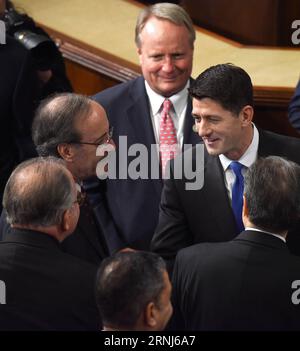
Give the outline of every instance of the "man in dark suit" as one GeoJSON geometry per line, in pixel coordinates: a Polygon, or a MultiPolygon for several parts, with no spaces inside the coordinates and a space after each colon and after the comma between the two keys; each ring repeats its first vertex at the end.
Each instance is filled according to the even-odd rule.
{"type": "MultiPolygon", "coordinates": [[[[231,240],[242,231],[241,222],[241,205],[238,216],[232,207],[233,189],[238,179],[231,167],[233,161],[238,162],[242,169],[242,176],[257,158],[270,155],[276,155],[286,157],[300,165],[300,140],[257,129],[252,122],[253,114],[253,90],[250,76],[242,69],[230,64],[223,64],[211,67],[199,75],[190,89],[190,93],[193,98],[193,115],[195,119],[195,127],[204,142],[204,163],[196,164],[200,157],[189,159],[184,166],[188,169],[195,169],[204,174],[204,184],[202,188],[197,190],[186,190],[186,184],[191,181],[183,177],[179,179],[170,179],[165,181],[161,202],[159,222],[152,244],[152,249],[168,261],[170,272],[178,249],[200,242],[222,241],[231,240]]],[[[291,232],[288,238],[288,246],[293,253],[300,254],[300,248],[299,237],[291,232]]],[[[203,147],[199,144],[195,149],[203,147]]]]}
{"type": "Polygon", "coordinates": [[[288,117],[290,122],[294,127],[296,129],[300,132],[300,81],[299,79],[295,92],[289,105],[288,112],[288,117]]]}
{"type": "MultiPolygon", "coordinates": [[[[97,103],[83,96],[69,93],[54,96],[44,100],[37,110],[32,127],[34,143],[40,156],[54,156],[64,159],[67,167],[73,175],[79,187],[84,187],[83,181],[96,174],[97,164],[104,157],[95,155],[98,146],[110,145],[114,149],[114,144],[112,140],[108,121],[104,109],[97,103]]],[[[98,184],[99,190],[96,195],[87,192],[81,208],[79,221],[74,233],[61,244],[66,252],[98,265],[104,257],[120,249],[119,237],[106,202],[106,185],[104,180],[98,184]]]]}
{"type": "Polygon", "coordinates": [[[0,44],[0,75],[1,79],[0,84],[0,121],[1,125],[0,138],[0,202],[0,212],[2,208],[2,197],[5,185],[12,171],[17,164],[29,157],[36,155],[31,137],[31,124],[33,119],[35,104],[38,94],[37,88],[38,86],[38,79],[35,71],[31,54],[19,42],[7,35],[6,40],[6,44],[0,44]]]}
{"type": "Polygon", "coordinates": [[[221,243],[202,243],[180,250],[176,259],[173,277],[174,311],[173,328],[191,330],[300,330],[299,297],[299,286],[300,258],[289,253],[285,241],[289,228],[300,218],[300,166],[277,156],[270,156],[264,159],[259,159],[246,171],[245,180],[243,219],[245,230],[232,241],[221,243]]]}
{"type": "Polygon", "coordinates": [[[84,181],[95,175],[99,161],[104,157],[97,154],[98,147],[109,145],[113,150],[115,146],[105,111],[99,104],[83,96],[74,94],[60,94],[47,100],[39,106],[33,124],[33,139],[39,155],[44,156],[52,155],[64,159],[67,167],[73,175],[77,183],[82,186],[86,196],[82,206],[78,225],[74,234],[63,243],[64,250],[69,253],[91,262],[98,264],[109,254],[119,250],[120,246],[119,237],[106,202],[106,181],[100,181],[96,196],[85,188],[84,181]]]}
{"type": "Polygon", "coordinates": [[[0,304],[0,330],[96,330],[100,327],[100,320],[94,296],[94,285],[97,267],[61,251],[59,243],[66,239],[75,229],[79,216],[78,191],[71,173],[67,170],[63,161],[56,158],[37,158],[24,162],[15,169],[8,181],[4,192],[3,205],[6,212],[7,220],[11,227],[9,235],[0,244],[0,280],[5,283],[5,304],[0,304]]]}
{"type": "MultiPolygon", "coordinates": [[[[191,102],[189,101],[187,89],[190,83],[193,55],[193,46],[195,38],[195,31],[191,20],[187,13],[179,6],[174,4],[161,3],[146,8],[141,11],[137,20],[135,39],[143,76],[128,82],[106,90],[96,95],[94,99],[102,105],[107,112],[110,123],[114,128],[118,153],[121,163],[117,179],[109,181],[107,191],[109,204],[118,227],[122,234],[125,245],[138,249],[148,250],[158,219],[158,210],[162,187],[162,179],[159,171],[161,158],[162,134],[163,109],[164,103],[168,99],[171,103],[169,114],[176,139],[176,145],[183,150],[186,144],[194,145],[199,141],[192,132],[193,120],[191,114],[191,102]],[[137,144],[145,145],[149,155],[152,144],[153,157],[145,162],[148,167],[144,178],[132,179],[127,170],[128,166],[124,160],[130,147],[137,144]],[[120,144],[118,140],[120,136],[126,137],[126,146],[120,144]],[[156,180],[150,172],[154,169],[158,170],[156,180]],[[122,180],[121,173],[125,175],[122,180]]],[[[128,157],[130,163],[134,157],[128,157]]]]}

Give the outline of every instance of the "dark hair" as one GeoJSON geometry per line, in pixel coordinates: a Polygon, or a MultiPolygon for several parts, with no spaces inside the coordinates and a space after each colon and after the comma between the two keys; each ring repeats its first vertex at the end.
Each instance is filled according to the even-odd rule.
{"type": "Polygon", "coordinates": [[[276,156],[271,156],[264,159],[258,159],[247,171],[245,176],[244,191],[246,202],[249,212],[249,220],[259,228],[272,232],[278,232],[288,230],[296,221],[300,219],[300,166],[295,163],[276,156]]]}
{"type": "Polygon", "coordinates": [[[189,92],[191,96],[197,99],[209,98],[220,104],[225,109],[237,115],[238,115],[242,108],[247,105],[253,106],[253,88],[250,76],[241,68],[229,63],[225,64],[220,64],[209,68],[202,72],[191,85],[189,92]]]}
{"type": "Polygon", "coordinates": [[[60,157],[57,148],[58,145],[64,143],[76,142],[80,141],[80,131],[76,129],[75,124],[79,119],[88,117],[91,110],[91,100],[85,96],[71,93],[64,93],[54,95],[42,101],[36,112],[32,127],[32,137],[36,147],[37,151],[40,156],[51,156],[60,157]]]}
{"type": "Polygon", "coordinates": [[[22,163],[13,171],[5,187],[3,198],[3,206],[6,210],[7,220],[9,224],[18,224],[40,226],[50,226],[59,224],[64,211],[72,206],[74,199],[71,175],[64,165],[64,161],[53,157],[45,158],[40,157],[29,160],[22,163]]]}
{"type": "Polygon", "coordinates": [[[166,269],[163,259],[156,254],[148,252],[138,251],[136,252],[128,252],[120,253],[106,259],[102,262],[97,274],[96,287],[96,298],[98,307],[104,323],[116,327],[126,327],[131,328],[135,326],[140,315],[149,302],[154,302],[159,305],[161,293],[165,286],[163,273],[166,269]]]}

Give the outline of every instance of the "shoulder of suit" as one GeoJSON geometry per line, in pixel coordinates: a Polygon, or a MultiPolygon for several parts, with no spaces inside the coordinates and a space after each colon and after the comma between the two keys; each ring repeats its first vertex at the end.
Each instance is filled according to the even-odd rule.
{"type": "Polygon", "coordinates": [[[92,99],[100,103],[101,103],[107,99],[115,99],[119,97],[123,94],[128,94],[133,90],[142,88],[144,83],[144,79],[141,75],[140,77],[134,79],[123,83],[118,84],[112,87],[106,89],[98,93],[92,97],[92,99]]]}
{"type": "Polygon", "coordinates": [[[268,140],[266,139],[272,140],[283,143],[283,144],[290,145],[288,144],[294,145],[292,144],[300,145],[300,138],[289,136],[284,135],[261,129],[259,129],[259,138],[261,138],[263,140],[268,140]]]}

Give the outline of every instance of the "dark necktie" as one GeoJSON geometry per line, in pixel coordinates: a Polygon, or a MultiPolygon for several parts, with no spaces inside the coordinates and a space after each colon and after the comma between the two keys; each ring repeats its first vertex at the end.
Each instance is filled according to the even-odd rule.
{"type": "Polygon", "coordinates": [[[235,180],[232,189],[232,207],[235,217],[237,225],[238,230],[238,234],[244,230],[244,226],[242,220],[243,195],[244,187],[244,178],[241,172],[243,165],[238,162],[234,161],[230,163],[230,167],[233,171],[235,175],[235,180]]]}

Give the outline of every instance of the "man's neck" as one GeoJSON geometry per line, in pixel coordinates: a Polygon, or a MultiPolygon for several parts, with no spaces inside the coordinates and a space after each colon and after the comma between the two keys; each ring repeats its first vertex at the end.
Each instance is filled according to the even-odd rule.
{"type": "Polygon", "coordinates": [[[57,232],[57,228],[54,226],[45,227],[43,226],[37,226],[21,224],[14,224],[13,223],[12,228],[27,230],[35,231],[48,235],[52,237],[58,241],[62,241],[62,240],[58,234],[57,232]]]}

